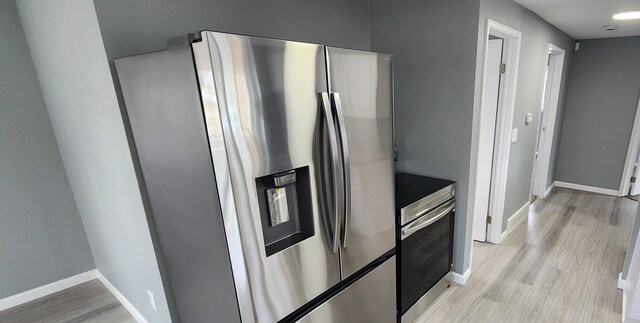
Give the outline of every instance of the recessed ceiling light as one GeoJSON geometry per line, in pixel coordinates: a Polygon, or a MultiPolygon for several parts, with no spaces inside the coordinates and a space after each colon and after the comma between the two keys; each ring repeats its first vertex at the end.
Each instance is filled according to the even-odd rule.
{"type": "Polygon", "coordinates": [[[629,9],[631,10],[626,10],[622,12],[618,13],[613,16],[613,19],[618,20],[627,20],[640,19],[640,9],[629,9]]]}
{"type": "Polygon", "coordinates": [[[617,29],[618,27],[618,25],[607,25],[603,26],[604,29],[608,31],[613,31],[617,29]]]}

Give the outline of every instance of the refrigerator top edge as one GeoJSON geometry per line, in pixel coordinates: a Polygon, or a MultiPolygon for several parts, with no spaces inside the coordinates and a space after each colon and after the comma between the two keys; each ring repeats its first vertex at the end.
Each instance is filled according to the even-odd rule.
{"type": "Polygon", "coordinates": [[[332,48],[336,48],[356,51],[379,54],[384,55],[389,55],[393,56],[393,53],[379,52],[374,51],[355,48],[335,46],[305,41],[279,38],[266,36],[259,36],[247,34],[240,33],[228,32],[209,30],[202,30],[195,33],[198,37],[193,41],[198,41],[198,39],[201,39],[201,33],[211,33],[233,35],[242,36],[246,37],[255,38],[268,39],[276,41],[281,41],[298,43],[307,44],[319,45],[332,48]]]}
{"type": "Polygon", "coordinates": [[[201,34],[205,32],[210,33],[234,35],[252,38],[267,39],[271,40],[304,44],[310,44],[324,46],[330,48],[334,48],[367,53],[372,53],[382,55],[387,55],[393,58],[393,53],[379,52],[355,48],[334,46],[304,41],[262,36],[258,36],[239,33],[226,32],[207,30],[202,30],[195,33],[190,33],[184,36],[174,37],[167,39],[167,48],[120,57],[113,60],[114,62],[131,57],[143,55],[186,47],[190,47],[192,43],[201,41],[201,34]]]}

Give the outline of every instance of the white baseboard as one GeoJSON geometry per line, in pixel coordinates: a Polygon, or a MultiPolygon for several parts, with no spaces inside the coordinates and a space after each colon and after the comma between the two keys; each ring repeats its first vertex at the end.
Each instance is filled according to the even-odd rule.
{"type": "Polygon", "coordinates": [[[571,183],[556,181],[555,184],[556,187],[560,187],[578,190],[608,195],[620,197],[620,192],[617,190],[615,190],[603,188],[571,183]]]}
{"type": "Polygon", "coordinates": [[[86,282],[98,278],[96,269],[85,272],[66,278],[20,293],[15,295],[0,299],[0,311],[1,311],[26,303],[43,297],[66,289],[86,282]]]}
{"type": "Polygon", "coordinates": [[[471,272],[471,267],[470,267],[463,273],[465,274],[461,274],[454,272],[452,272],[450,273],[451,281],[456,283],[460,285],[464,285],[470,276],[471,272]]]}
{"type": "Polygon", "coordinates": [[[550,193],[556,185],[557,182],[555,181],[545,190],[544,195],[542,198],[546,198],[550,193]]]}
{"type": "Polygon", "coordinates": [[[0,299],[0,311],[8,309],[55,293],[98,278],[105,286],[139,323],[149,323],[133,306],[96,268],[89,271],[56,281],[15,295],[0,299]]]}
{"type": "Polygon", "coordinates": [[[528,218],[529,210],[531,203],[530,201],[526,203],[518,210],[512,215],[508,218],[507,223],[506,229],[500,236],[500,240],[496,243],[498,244],[502,242],[516,227],[528,218]]]}
{"type": "Polygon", "coordinates": [[[617,284],[617,288],[622,290],[624,291],[628,291],[632,290],[634,286],[632,281],[627,281],[629,280],[622,279],[622,273],[619,273],[618,281],[617,284]]]}
{"type": "Polygon", "coordinates": [[[137,322],[142,323],[149,323],[142,315],[125,297],[103,274],[96,270],[97,277],[105,286],[116,298],[129,312],[134,318],[137,322]]]}
{"type": "Polygon", "coordinates": [[[529,212],[529,208],[531,204],[531,202],[527,202],[507,220],[506,235],[510,234],[515,228],[525,220],[527,219],[529,212]]]}

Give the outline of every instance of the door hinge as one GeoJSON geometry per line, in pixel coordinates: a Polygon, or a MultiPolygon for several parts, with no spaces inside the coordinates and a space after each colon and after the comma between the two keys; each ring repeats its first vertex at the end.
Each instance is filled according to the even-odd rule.
{"type": "Polygon", "coordinates": [[[487,216],[486,221],[487,224],[491,224],[492,222],[492,218],[491,216],[487,216]]]}
{"type": "Polygon", "coordinates": [[[500,74],[504,74],[506,71],[506,65],[505,63],[501,63],[500,66],[500,74]]]}
{"type": "Polygon", "coordinates": [[[631,183],[635,183],[636,181],[636,177],[634,176],[632,176],[630,180],[631,183]]]}

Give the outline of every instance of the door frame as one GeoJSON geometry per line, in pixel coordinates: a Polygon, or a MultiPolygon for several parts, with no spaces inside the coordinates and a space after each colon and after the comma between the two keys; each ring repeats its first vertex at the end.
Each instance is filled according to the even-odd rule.
{"type": "Polygon", "coordinates": [[[475,203],[473,207],[474,212],[472,230],[472,240],[483,242],[487,241],[487,227],[486,216],[490,214],[488,209],[492,180],[497,126],[496,122],[498,115],[498,104],[502,99],[499,98],[504,88],[504,74],[499,72],[500,66],[504,61],[504,54],[505,40],[501,38],[493,38],[491,34],[486,41],[486,48],[483,68],[485,72],[483,79],[484,90],[480,98],[480,113],[477,155],[476,185],[485,189],[475,191],[475,203]],[[497,66],[492,48],[495,41],[499,41],[499,61],[497,66]],[[490,105],[485,106],[486,102],[490,105]]]}
{"type": "Polygon", "coordinates": [[[636,111],[635,118],[627,152],[620,185],[618,193],[619,196],[624,196],[628,195],[629,190],[630,186],[630,179],[632,175],[634,167],[635,160],[638,155],[640,147],[640,96],[638,102],[636,111]]]}
{"type": "Polygon", "coordinates": [[[541,119],[541,124],[538,131],[538,141],[543,134],[542,142],[536,144],[536,149],[541,148],[534,163],[535,165],[533,176],[532,194],[540,198],[545,198],[550,192],[551,185],[547,186],[546,182],[551,164],[551,154],[553,146],[553,140],[555,131],[558,105],[559,105],[560,89],[562,84],[565,58],[565,50],[549,42],[548,47],[549,51],[548,56],[549,61],[553,60],[553,66],[551,71],[547,72],[547,78],[551,77],[551,85],[549,89],[545,89],[548,83],[545,79],[543,103],[545,111],[541,119]],[[550,91],[548,103],[546,101],[546,91],[550,91]],[[546,130],[542,129],[546,126],[546,130]]]}
{"type": "MultiPolygon", "coordinates": [[[[504,83],[500,88],[494,146],[494,155],[491,179],[491,191],[489,195],[489,212],[493,221],[487,225],[487,241],[498,244],[503,240],[502,225],[503,221],[511,138],[515,106],[517,84],[522,33],[515,29],[491,19],[487,19],[484,38],[483,57],[479,60],[483,63],[481,79],[482,84],[480,98],[484,97],[485,87],[484,80],[489,34],[504,39],[503,61],[507,66],[503,79],[504,83]]],[[[479,116],[474,123],[474,134],[475,140],[472,140],[472,160],[474,189],[471,209],[475,210],[476,200],[479,190],[488,188],[479,187],[477,180],[479,161],[478,157],[481,116],[485,107],[480,102],[479,116]]],[[[477,216],[476,212],[472,212],[472,216],[477,216]]],[[[472,237],[468,243],[473,244],[472,237]]]]}

